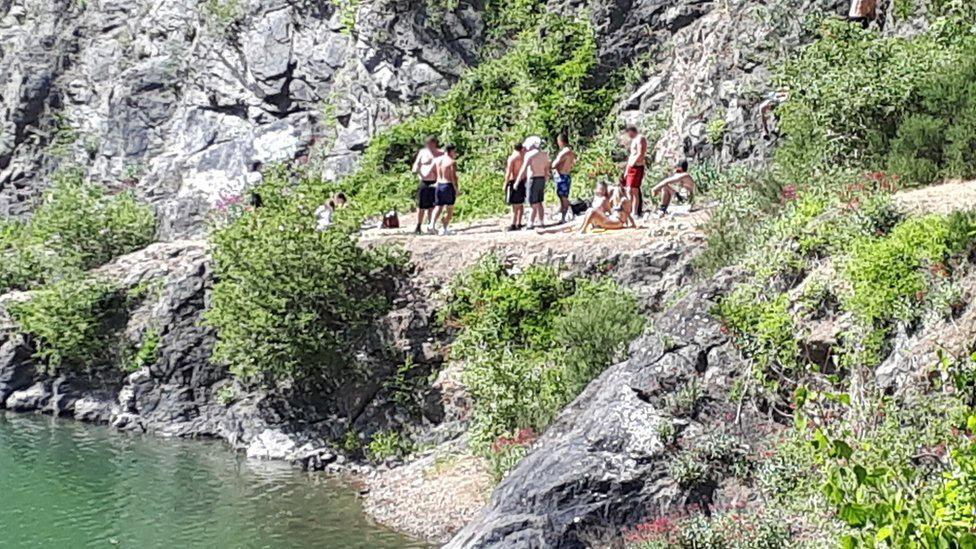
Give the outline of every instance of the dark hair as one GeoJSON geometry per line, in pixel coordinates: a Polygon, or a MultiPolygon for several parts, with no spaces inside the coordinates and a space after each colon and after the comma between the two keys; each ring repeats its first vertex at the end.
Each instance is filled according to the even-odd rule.
{"type": "Polygon", "coordinates": [[[448,144],[444,146],[444,153],[448,153],[456,151],[456,146],[452,144],[448,144]]]}
{"type": "Polygon", "coordinates": [[[334,198],[337,200],[340,200],[347,203],[347,199],[346,195],[342,192],[340,192],[336,194],[334,198]]]}
{"type": "Polygon", "coordinates": [[[625,131],[630,132],[639,132],[638,128],[635,125],[631,124],[625,127],[625,131]]]}
{"type": "Polygon", "coordinates": [[[567,133],[563,132],[564,133],[560,133],[557,137],[557,139],[568,145],[569,143],[569,138],[567,133]]]}
{"type": "Polygon", "coordinates": [[[434,143],[435,145],[439,144],[438,138],[434,135],[429,135],[425,137],[425,144],[427,144],[434,143]]]}
{"type": "Polygon", "coordinates": [[[676,165],[676,167],[682,171],[687,172],[688,170],[689,164],[687,159],[681,159],[676,165]]]}
{"type": "Polygon", "coordinates": [[[524,150],[524,147],[522,143],[521,142],[514,144],[514,150],[516,151],[520,151],[524,150]]]}

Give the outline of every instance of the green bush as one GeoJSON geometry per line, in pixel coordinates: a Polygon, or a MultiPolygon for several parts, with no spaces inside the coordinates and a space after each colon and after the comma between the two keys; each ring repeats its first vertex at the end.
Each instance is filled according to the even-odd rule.
{"type": "Polygon", "coordinates": [[[779,549],[788,545],[790,540],[790,529],[784,517],[777,512],[761,511],[727,511],[709,516],[701,513],[681,514],[661,517],[651,522],[639,525],[626,533],[624,537],[626,547],[640,549],[779,549]]]}
{"type": "Polygon", "coordinates": [[[976,107],[976,18],[971,7],[957,9],[951,7],[937,7],[939,15],[929,32],[911,38],[893,37],[837,20],[828,20],[821,30],[821,37],[787,65],[780,77],[782,85],[790,89],[790,100],[777,109],[781,128],[788,140],[776,153],[777,163],[792,181],[799,182],[834,165],[873,169],[887,169],[902,176],[909,183],[929,183],[943,177],[969,177],[976,174],[976,126],[974,122],[976,107]]]}
{"type": "Polygon", "coordinates": [[[97,278],[71,278],[54,283],[34,292],[28,301],[14,303],[9,306],[10,313],[23,331],[31,335],[36,351],[35,356],[51,373],[66,369],[89,369],[98,365],[107,358],[110,351],[109,338],[113,336],[114,330],[111,324],[115,314],[123,308],[123,297],[116,285],[97,278]]]}
{"type": "Polygon", "coordinates": [[[949,216],[931,215],[907,220],[893,229],[887,237],[865,236],[853,243],[849,257],[843,264],[842,272],[852,289],[843,300],[845,308],[866,324],[877,327],[896,320],[909,321],[918,318],[920,304],[928,287],[928,268],[943,264],[969,247],[976,229],[972,216],[967,214],[956,214],[949,216]]]}
{"type": "Polygon", "coordinates": [[[413,446],[411,442],[397,431],[385,431],[374,434],[366,448],[367,457],[374,462],[381,462],[393,457],[403,457],[410,454],[413,450],[413,446]]]}
{"type": "Polygon", "coordinates": [[[767,298],[753,287],[741,286],[720,302],[716,312],[723,321],[726,328],[736,336],[737,345],[742,352],[755,360],[761,372],[767,372],[770,368],[783,369],[792,369],[798,367],[799,348],[795,335],[797,331],[789,310],[790,302],[787,294],[783,293],[767,298]]]}
{"type": "Polygon", "coordinates": [[[643,320],[637,313],[636,299],[609,280],[597,281],[586,279],[565,280],[551,267],[531,266],[518,276],[506,272],[496,257],[488,256],[451,285],[452,296],[442,320],[460,329],[452,351],[454,358],[466,361],[464,380],[475,404],[471,433],[474,447],[482,453],[489,454],[500,437],[511,436],[525,429],[540,431],[607,366],[642,329],[643,320]]]}
{"type": "Polygon", "coordinates": [[[83,174],[77,170],[67,170],[56,175],[51,189],[45,193],[41,204],[27,223],[4,222],[0,228],[0,291],[29,288],[70,275],[76,276],[84,271],[103,264],[116,257],[143,247],[151,242],[155,228],[155,219],[151,208],[138,202],[130,192],[109,196],[102,187],[84,181],[83,174]]]}
{"type": "Polygon", "coordinates": [[[228,225],[214,230],[212,237],[216,279],[211,307],[206,314],[207,322],[217,329],[218,338],[213,358],[228,365],[235,376],[244,380],[272,384],[291,379],[320,375],[336,381],[355,372],[352,356],[359,340],[372,328],[375,320],[389,309],[395,277],[399,276],[402,257],[384,248],[362,248],[346,229],[347,219],[324,231],[316,231],[315,200],[293,189],[284,174],[271,170],[259,190],[265,207],[247,212],[228,225]]]}

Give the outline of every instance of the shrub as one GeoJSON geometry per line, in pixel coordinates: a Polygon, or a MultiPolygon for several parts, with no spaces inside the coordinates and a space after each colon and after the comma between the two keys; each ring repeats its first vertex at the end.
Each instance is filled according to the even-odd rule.
{"type": "Polygon", "coordinates": [[[42,202],[27,223],[4,222],[0,230],[0,250],[3,260],[0,264],[0,290],[25,289],[99,266],[116,257],[143,247],[151,242],[155,227],[155,219],[151,208],[136,201],[130,192],[109,196],[102,187],[84,181],[83,174],[78,170],[65,170],[56,175],[51,189],[45,193],[42,202]]]}
{"type": "Polygon", "coordinates": [[[927,287],[926,268],[945,263],[953,256],[968,248],[976,230],[972,216],[967,214],[956,214],[949,216],[928,216],[910,219],[894,228],[889,236],[865,236],[854,242],[849,256],[842,266],[842,273],[851,286],[851,291],[843,300],[845,308],[870,326],[877,326],[896,320],[909,321],[918,317],[917,304],[922,301],[927,287]]]}
{"type": "Polygon", "coordinates": [[[711,516],[696,512],[660,517],[650,522],[639,525],[623,534],[627,548],[654,549],[777,549],[787,546],[790,536],[790,530],[782,514],[766,511],[728,510],[711,516]]]}
{"type": "Polygon", "coordinates": [[[413,446],[409,440],[396,431],[386,431],[375,433],[372,437],[370,443],[366,446],[367,457],[375,462],[381,462],[394,457],[403,457],[410,454],[413,450],[413,446]]]}
{"type": "Polygon", "coordinates": [[[497,258],[488,256],[454,281],[451,287],[452,296],[441,320],[461,329],[453,348],[454,357],[466,361],[464,381],[474,401],[472,442],[476,449],[487,455],[500,440],[526,428],[538,432],[548,425],[559,411],[582,391],[642,329],[643,322],[637,314],[636,299],[609,280],[597,281],[587,279],[565,280],[551,267],[534,266],[517,275],[505,272],[497,258]]]}
{"type": "Polygon", "coordinates": [[[34,292],[30,300],[9,305],[10,313],[23,331],[31,335],[36,350],[35,357],[45,365],[50,374],[65,369],[89,369],[98,365],[106,359],[110,348],[109,342],[114,330],[111,324],[113,317],[122,307],[122,298],[118,289],[114,284],[97,278],[71,278],[54,283],[34,292]]]}
{"type": "Polygon", "coordinates": [[[355,372],[351,358],[358,343],[377,319],[389,309],[394,281],[399,275],[402,258],[386,249],[364,249],[339,223],[325,231],[317,231],[314,211],[317,204],[303,194],[293,191],[285,178],[273,171],[267,174],[260,192],[266,206],[246,213],[232,223],[212,233],[216,279],[211,307],[206,314],[207,322],[217,329],[218,338],[213,358],[229,365],[233,374],[243,380],[270,384],[310,376],[327,377],[335,381],[355,372]]]}
{"type": "Polygon", "coordinates": [[[147,368],[155,364],[159,357],[160,349],[159,350],[160,335],[158,329],[151,328],[142,333],[142,338],[132,357],[124,367],[124,370],[128,372],[134,372],[143,368],[147,368]]]}
{"type": "Polygon", "coordinates": [[[875,169],[887,168],[913,183],[929,183],[941,177],[965,177],[973,175],[976,166],[972,161],[976,147],[976,128],[973,123],[976,100],[976,35],[972,30],[976,17],[970,8],[936,8],[939,18],[928,33],[911,38],[889,36],[845,22],[829,19],[820,31],[822,36],[785,67],[780,77],[783,85],[790,89],[790,99],[776,111],[787,142],[776,152],[777,163],[791,181],[800,181],[833,165],[875,169]]]}
{"type": "Polygon", "coordinates": [[[765,373],[772,369],[792,369],[798,366],[799,347],[795,337],[796,328],[789,310],[790,304],[787,294],[783,293],[767,298],[757,292],[754,287],[742,286],[720,302],[716,312],[726,326],[736,337],[737,345],[743,353],[755,360],[760,371],[765,373]]]}

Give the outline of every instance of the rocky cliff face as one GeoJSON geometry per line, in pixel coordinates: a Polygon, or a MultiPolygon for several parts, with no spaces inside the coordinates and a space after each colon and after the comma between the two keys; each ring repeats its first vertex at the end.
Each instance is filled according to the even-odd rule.
{"type": "Polygon", "coordinates": [[[476,61],[484,30],[478,8],[466,1],[431,25],[423,1],[381,0],[361,3],[350,29],[349,16],[327,0],[138,0],[49,1],[5,0],[0,3],[0,191],[0,215],[16,215],[29,210],[48,173],[62,162],[73,160],[90,167],[91,176],[112,186],[133,185],[162,212],[161,236],[167,238],[196,232],[207,209],[223,195],[237,194],[254,181],[253,163],[288,160],[307,155],[315,142],[323,174],[327,179],[348,171],[375,131],[392,123],[421,98],[447,89],[465,67],[476,61]]]}
{"type": "MultiPolygon", "coordinates": [[[[0,9],[0,215],[19,215],[29,211],[51,171],[68,160],[88,167],[92,177],[113,187],[133,186],[161,212],[160,237],[169,239],[197,233],[208,210],[223,195],[237,195],[260,178],[254,163],[310,158],[327,180],[349,172],[373,135],[421,104],[423,97],[446,91],[466,67],[477,63],[486,35],[482,3],[462,1],[451,12],[419,0],[370,0],[345,4],[321,0],[124,0],[53,1],[3,0],[0,9]]],[[[603,76],[637,61],[646,67],[641,83],[622,98],[618,110],[623,120],[638,121],[660,137],[656,154],[661,160],[687,156],[732,162],[766,157],[775,138],[763,109],[772,88],[769,76],[779,61],[809,36],[803,22],[846,9],[846,0],[792,0],[666,1],[550,0],[547,11],[572,14],[589,13],[597,32],[603,76]]]]}

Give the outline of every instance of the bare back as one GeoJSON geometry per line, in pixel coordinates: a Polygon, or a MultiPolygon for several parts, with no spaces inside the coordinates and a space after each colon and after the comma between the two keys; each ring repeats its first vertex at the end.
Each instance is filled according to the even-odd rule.
{"type": "Polygon", "coordinates": [[[436,179],[438,183],[449,183],[457,185],[456,160],[447,154],[444,154],[437,159],[435,165],[436,179]]]}
{"type": "Polygon", "coordinates": [[[549,156],[545,151],[540,150],[536,150],[531,152],[526,156],[525,161],[527,165],[527,174],[529,178],[546,177],[551,168],[551,160],[549,156]]]}
{"type": "Polygon", "coordinates": [[[511,182],[516,180],[522,168],[523,162],[523,156],[520,152],[515,152],[508,158],[506,167],[505,178],[505,182],[511,182]]]}

